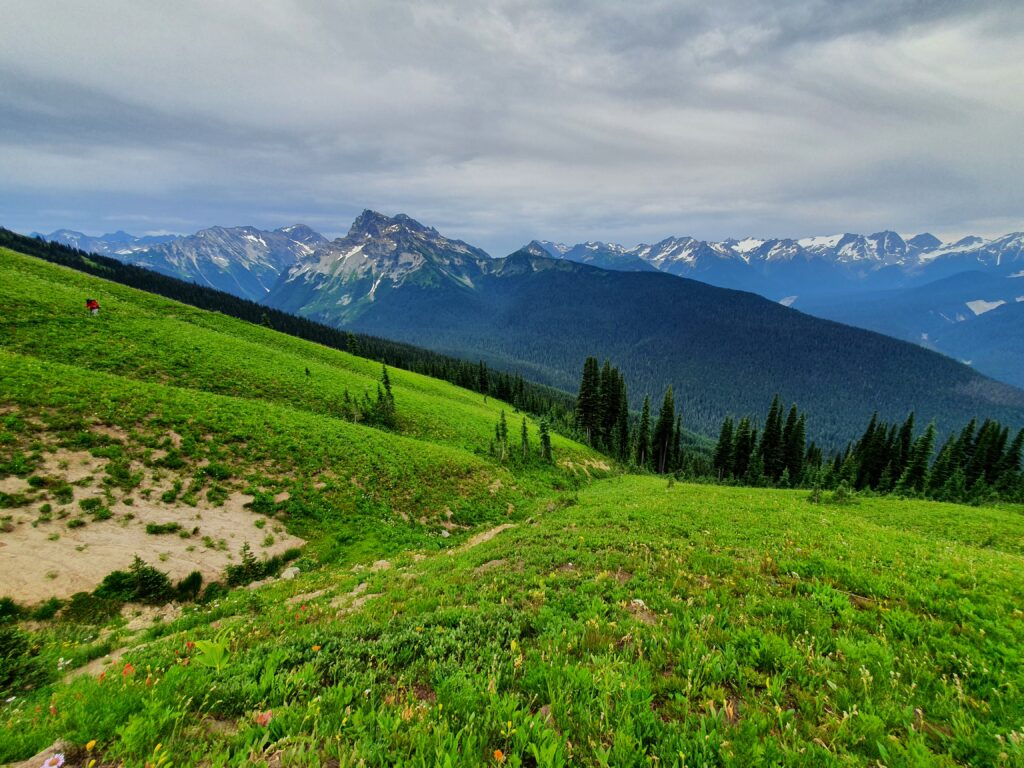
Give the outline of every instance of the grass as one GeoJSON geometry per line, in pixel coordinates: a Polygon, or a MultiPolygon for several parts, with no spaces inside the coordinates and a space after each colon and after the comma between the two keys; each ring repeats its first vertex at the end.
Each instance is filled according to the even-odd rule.
{"type": "Polygon", "coordinates": [[[805,493],[675,484],[652,478],[609,478],[534,510],[534,517],[474,548],[420,559],[410,552],[395,558],[392,569],[375,572],[323,570],[252,593],[233,593],[218,605],[194,609],[151,632],[149,642],[117,664],[101,682],[93,675],[47,693],[58,714],[35,711],[31,701],[8,708],[2,756],[24,755],[60,736],[80,744],[98,738],[106,760],[144,761],[158,742],[178,763],[314,765],[494,764],[497,750],[508,765],[1006,765],[1022,765],[1024,605],[1024,521],[1019,510],[974,510],[926,502],[865,499],[844,507],[809,504],[805,493]],[[217,643],[217,664],[200,662],[198,644],[217,643]],[[375,597],[349,613],[353,591],[375,597]],[[941,523],[959,514],[965,525],[951,530],[941,523]]]}
{"type": "MultiPolygon", "coordinates": [[[[695,485],[594,471],[599,456],[557,437],[554,450],[564,466],[496,462],[486,449],[503,405],[411,373],[392,372],[399,422],[395,433],[350,423],[332,413],[334,392],[375,386],[378,365],[4,252],[0,257],[0,293],[10,309],[3,329],[0,458],[6,476],[34,477],[45,454],[56,446],[85,450],[109,460],[100,498],[80,506],[90,515],[120,494],[139,493],[140,466],[167,473],[166,503],[184,503],[216,489],[245,487],[253,494],[254,531],[263,520],[309,539],[296,579],[231,591],[141,630],[94,600],[79,600],[79,621],[65,621],[52,603],[39,608],[35,623],[1,624],[0,689],[14,700],[0,705],[0,762],[25,759],[61,738],[68,743],[71,764],[336,765],[895,766],[1024,765],[1024,518],[1021,507],[977,508],[884,498],[854,498],[849,504],[811,503],[806,492],[695,485]],[[62,676],[120,648],[120,659],[65,681],[62,676]],[[101,296],[101,318],[78,318],[84,294],[101,296]]],[[[32,505],[67,485],[54,477],[24,493],[32,505]]],[[[221,547],[207,535],[197,546],[221,547]]]]}

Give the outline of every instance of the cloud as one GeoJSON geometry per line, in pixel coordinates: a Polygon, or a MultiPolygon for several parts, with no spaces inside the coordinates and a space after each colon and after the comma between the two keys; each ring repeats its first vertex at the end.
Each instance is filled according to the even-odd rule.
{"type": "Polygon", "coordinates": [[[651,241],[674,233],[714,238],[749,234],[798,236],[844,230],[1021,228],[1024,156],[1016,149],[1024,108],[1019,52],[1024,42],[1024,7],[1015,2],[862,1],[609,3],[519,0],[491,3],[186,2],[171,4],[0,0],[0,203],[5,225],[28,230],[68,226],[94,231],[133,225],[182,231],[220,223],[277,226],[301,219],[330,233],[342,232],[362,207],[404,212],[501,255],[533,237],[651,241]]]}

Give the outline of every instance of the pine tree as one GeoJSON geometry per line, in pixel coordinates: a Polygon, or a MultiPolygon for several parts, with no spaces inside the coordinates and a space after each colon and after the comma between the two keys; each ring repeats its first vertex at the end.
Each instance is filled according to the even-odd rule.
{"type": "Polygon", "coordinates": [[[794,487],[798,486],[803,470],[804,458],[806,450],[806,436],[805,415],[797,415],[797,409],[794,404],[789,413],[783,433],[784,470],[788,471],[790,484],[794,487]]]}
{"type": "Polygon", "coordinates": [[[541,452],[543,460],[548,463],[552,463],[552,450],[548,424],[546,419],[542,419],[539,426],[540,436],[541,452]]]}
{"type": "Polygon", "coordinates": [[[714,455],[713,466],[718,480],[728,479],[732,475],[733,463],[734,439],[733,440],[734,425],[731,415],[723,421],[714,455]]]}
{"type": "Polygon", "coordinates": [[[600,428],[600,376],[597,359],[593,357],[588,357],[585,362],[582,374],[576,409],[577,425],[583,433],[588,444],[593,445],[600,428]]]}
{"type": "Polygon", "coordinates": [[[617,410],[616,434],[614,447],[616,456],[622,461],[629,460],[630,444],[629,416],[627,388],[624,379],[619,377],[619,402],[617,410]]]}
{"type": "Polygon", "coordinates": [[[637,440],[635,450],[635,457],[636,465],[640,468],[648,468],[650,461],[650,401],[649,396],[645,396],[637,433],[637,440]]]}
{"type": "Polygon", "coordinates": [[[673,390],[670,385],[666,391],[653,434],[651,450],[655,471],[663,475],[668,470],[673,439],[673,431],[675,419],[673,390]]]}
{"type": "Polygon", "coordinates": [[[745,478],[753,449],[754,440],[749,417],[742,417],[737,428],[734,443],[734,450],[731,459],[732,469],[734,476],[741,479],[745,478]]]}
{"type": "Polygon", "coordinates": [[[910,452],[912,447],[915,416],[914,412],[911,412],[905,421],[900,430],[898,441],[898,459],[894,467],[897,477],[902,476],[909,462],[910,452]]]}
{"type": "Polygon", "coordinates": [[[529,446],[528,427],[525,415],[522,419],[521,430],[521,446],[523,458],[525,460],[529,458],[529,446]]]}
{"type": "Polygon", "coordinates": [[[489,394],[490,381],[488,368],[485,363],[481,360],[478,365],[477,376],[477,391],[484,395],[489,394]]]}
{"type": "Polygon", "coordinates": [[[776,394],[770,407],[759,449],[759,453],[763,464],[764,475],[770,480],[775,481],[780,477],[784,462],[782,436],[782,428],[781,405],[779,395],[776,394]]]}
{"type": "Polygon", "coordinates": [[[927,486],[929,464],[934,447],[935,435],[935,424],[931,423],[925,433],[915,441],[907,468],[897,484],[897,492],[921,494],[927,486]]]}

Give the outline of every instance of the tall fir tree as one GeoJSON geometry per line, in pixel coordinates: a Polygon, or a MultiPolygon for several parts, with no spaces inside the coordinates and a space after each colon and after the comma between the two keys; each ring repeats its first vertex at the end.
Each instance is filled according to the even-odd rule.
{"type": "Polygon", "coordinates": [[[600,428],[600,375],[597,359],[589,356],[584,363],[576,409],[577,424],[588,444],[593,445],[600,428]]]}
{"type": "Polygon", "coordinates": [[[548,424],[546,419],[541,419],[539,427],[539,435],[542,459],[547,463],[551,463],[553,459],[552,447],[548,424]]]}
{"type": "Polygon", "coordinates": [[[761,440],[759,451],[763,467],[763,473],[768,479],[775,481],[779,479],[784,463],[782,436],[782,408],[779,396],[777,393],[771,404],[761,440]]]}
{"type": "Polygon", "coordinates": [[[649,396],[645,396],[640,419],[637,431],[637,436],[634,456],[636,465],[640,468],[644,469],[649,467],[650,463],[650,400],[649,396]]]}
{"type": "Polygon", "coordinates": [[[733,435],[734,431],[733,418],[729,416],[723,421],[713,459],[713,467],[718,480],[724,480],[732,477],[733,463],[734,441],[733,435]]]}
{"type": "Polygon", "coordinates": [[[662,474],[668,471],[671,458],[671,450],[673,442],[673,430],[675,421],[673,389],[670,385],[666,391],[652,437],[651,453],[655,471],[662,474]]]}

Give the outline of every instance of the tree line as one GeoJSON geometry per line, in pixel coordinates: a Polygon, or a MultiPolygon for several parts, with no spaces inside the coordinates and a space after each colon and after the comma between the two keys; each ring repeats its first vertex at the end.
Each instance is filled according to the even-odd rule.
{"type": "Polygon", "coordinates": [[[898,423],[887,423],[874,414],[860,438],[827,455],[816,443],[807,439],[807,416],[793,403],[787,410],[776,394],[763,421],[751,416],[724,418],[713,451],[709,451],[684,430],[671,385],[666,389],[657,417],[652,419],[650,396],[645,396],[639,417],[630,413],[624,375],[607,360],[602,367],[593,356],[584,362],[575,409],[576,433],[591,446],[634,468],[682,478],[761,487],[847,489],[885,494],[889,493],[961,503],[983,503],[991,501],[1024,501],[1024,475],[1021,464],[1024,447],[1024,428],[1011,437],[1010,428],[993,419],[973,420],[946,440],[936,455],[936,428],[933,422],[922,431],[915,430],[915,413],[898,423]]]}
{"type": "Polygon", "coordinates": [[[814,443],[805,444],[805,416],[793,405],[783,423],[781,402],[775,396],[759,436],[757,423],[747,416],[735,423],[731,416],[722,423],[712,462],[714,480],[744,485],[835,489],[844,486],[852,490],[917,497],[960,503],[985,503],[995,501],[1024,502],[1024,475],[1020,466],[1024,449],[1024,428],[1011,437],[1011,430],[994,419],[972,420],[958,432],[948,437],[936,454],[936,428],[932,422],[920,433],[915,428],[915,414],[911,412],[903,422],[887,423],[874,414],[860,438],[826,458],[814,443]]]}

